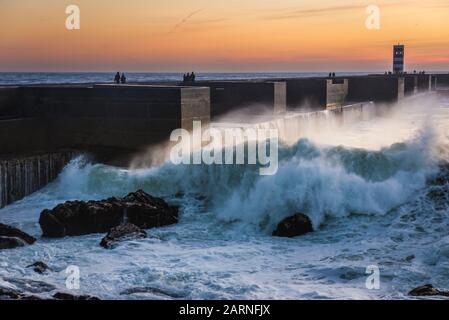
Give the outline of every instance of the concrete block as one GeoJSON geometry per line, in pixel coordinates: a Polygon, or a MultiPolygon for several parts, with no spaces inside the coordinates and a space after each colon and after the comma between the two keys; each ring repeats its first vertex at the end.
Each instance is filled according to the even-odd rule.
{"type": "Polygon", "coordinates": [[[327,109],[333,109],[342,107],[345,104],[348,93],[348,79],[327,79],[326,106],[327,109]]]}
{"type": "Polygon", "coordinates": [[[404,97],[405,82],[404,77],[400,77],[392,75],[374,75],[370,76],[365,76],[349,77],[348,100],[350,102],[361,102],[365,101],[384,102],[396,102],[404,97]]]}
{"type": "Polygon", "coordinates": [[[249,116],[254,116],[266,114],[275,114],[284,112],[286,109],[286,100],[285,95],[286,89],[284,83],[280,82],[248,81],[202,81],[192,84],[196,86],[209,87],[210,91],[211,115],[212,120],[225,115],[238,117],[249,116]]]}

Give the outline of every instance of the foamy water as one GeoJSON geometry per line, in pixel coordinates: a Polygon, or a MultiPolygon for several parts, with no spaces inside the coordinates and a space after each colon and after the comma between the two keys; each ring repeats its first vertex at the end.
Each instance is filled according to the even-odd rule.
{"type": "Polygon", "coordinates": [[[279,170],[275,176],[259,176],[256,166],[176,166],[169,163],[148,169],[125,170],[98,164],[88,164],[82,157],[72,161],[54,183],[21,201],[0,210],[0,221],[12,224],[38,237],[40,233],[38,218],[41,210],[71,199],[97,199],[124,195],[139,188],[181,206],[180,224],[147,231],[151,238],[123,243],[113,250],[106,250],[98,246],[103,234],[57,239],[39,239],[35,245],[17,249],[0,251],[0,285],[14,285],[13,278],[29,278],[50,283],[65,291],[65,268],[69,265],[79,266],[81,273],[81,287],[79,292],[114,299],[163,299],[167,298],[216,299],[226,298],[249,299],[405,298],[408,290],[429,282],[440,288],[449,288],[449,185],[432,182],[435,177],[448,175],[449,103],[432,99],[402,106],[389,116],[354,123],[338,129],[334,127],[312,129],[300,138],[292,135],[279,151],[279,170]],[[316,231],[307,235],[290,239],[271,237],[271,233],[281,219],[298,211],[307,213],[312,220],[316,231]],[[379,290],[367,290],[365,268],[375,264],[380,268],[381,286],[379,290]],[[24,267],[38,260],[44,261],[56,271],[40,276],[24,267]],[[151,286],[153,292],[141,294],[121,294],[125,289],[151,286]]]}

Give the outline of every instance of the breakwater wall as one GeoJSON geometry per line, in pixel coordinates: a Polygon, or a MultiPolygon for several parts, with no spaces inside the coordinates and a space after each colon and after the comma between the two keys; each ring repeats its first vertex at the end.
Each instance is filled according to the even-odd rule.
{"type": "Polygon", "coordinates": [[[0,159],[0,208],[15,201],[19,200],[28,195],[40,189],[55,179],[62,169],[72,158],[74,154],[72,151],[62,151],[58,152],[37,155],[16,157],[16,158],[0,159]]]}
{"type": "Polygon", "coordinates": [[[348,93],[348,80],[343,78],[301,78],[297,79],[278,79],[286,83],[286,104],[288,112],[289,111],[320,110],[340,107],[345,104],[348,93]]]}
{"type": "Polygon", "coordinates": [[[397,102],[404,98],[405,92],[405,79],[401,76],[382,76],[372,75],[374,76],[358,77],[349,77],[348,100],[350,102],[355,102],[370,101],[386,103],[397,102]]]}
{"type": "Polygon", "coordinates": [[[317,131],[330,130],[335,130],[337,127],[360,121],[368,120],[385,112],[384,106],[376,104],[372,102],[365,102],[346,105],[341,107],[326,110],[306,112],[291,112],[281,117],[271,120],[255,124],[255,127],[267,129],[278,129],[280,139],[288,143],[293,143],[297,141],[297,138],[317,131]]]}
{"type": "Polygon", "coordinates": [[[224,115],[237,111],[241,116],[244,112],[248,115],[273,114],[273,115],[285,112],[287,107],[286,94],[287,86],[284,81],[201,81],[190,84],[192,85],[210,88],[210,115],[212,119],[216,119],[224,115]]]}
{"type": "Polygon", "coordinates": [[[210,103],[209,88],[170,86],[150,86],[128,85],[124,86],[106,85],[95,85],[93,86],[58,86],[6,88],[4,96],[11,96],[15,90],[15,100],[9,99],[0,109],[4,111],[0,123],[0,154],[13,155],[24,153],[60,150],[68,148],[93,153],[104,159],[111,158],[140,150],[148,145],[155,144],[167,138],[172,130],[179,128],[190,130],[193,120],[200,120],[207,125],[210,120],[210,103]]]}

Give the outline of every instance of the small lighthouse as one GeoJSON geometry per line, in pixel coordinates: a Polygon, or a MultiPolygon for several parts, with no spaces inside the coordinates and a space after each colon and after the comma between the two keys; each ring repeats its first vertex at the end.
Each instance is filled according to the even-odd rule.
{"type": "Polygon", "coordinates": [[[399,73],[403,73],[404,71],[404,52],[405,46],[403,45],[397,44],[399,45],[394,45],[393,50],[393,73],[397,74],[399,73]]]}

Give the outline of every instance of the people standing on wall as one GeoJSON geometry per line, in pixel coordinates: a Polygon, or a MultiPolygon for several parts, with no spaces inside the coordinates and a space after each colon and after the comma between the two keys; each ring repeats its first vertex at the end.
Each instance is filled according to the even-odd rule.
{"type": "Polygon", "coordinates": [[[120,82],[120,74],[121,73],[117,72],[114,79],[115,83],[119,84],[120,82]]]}
{"type": "Polygon", "coordinates": [[[126,82],[126,78],[124,73],[122,73],[120,80],[122,84],[125,84],[126,82]]]}
{"type": "Polygon", "coordinates": [[[195,82],[196,76],[194,72],[190,73],[184,74],[183,78],[183,82],[186,83],[191,82],[195,82]]]}

